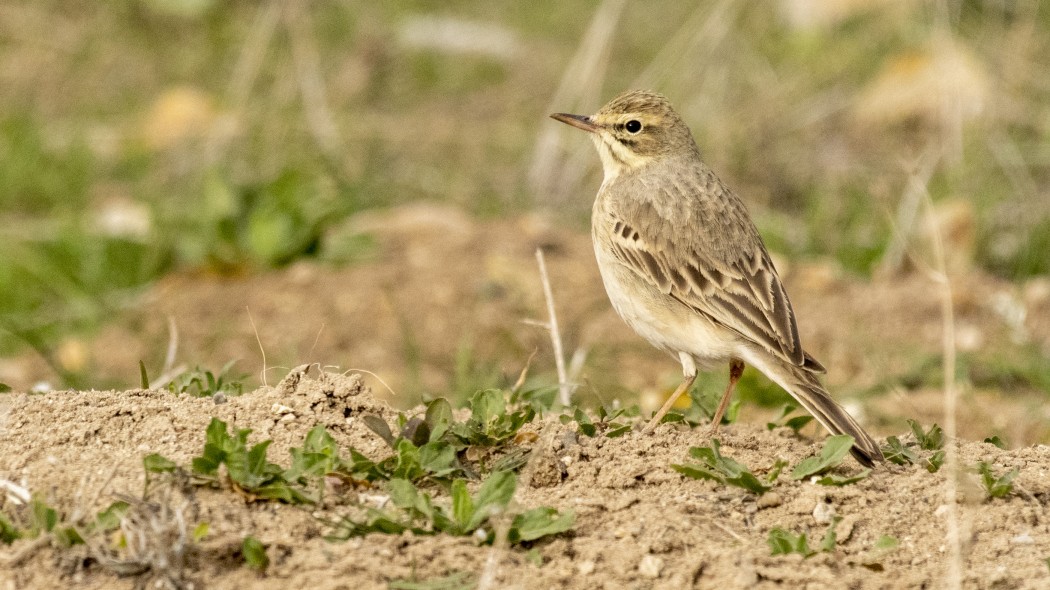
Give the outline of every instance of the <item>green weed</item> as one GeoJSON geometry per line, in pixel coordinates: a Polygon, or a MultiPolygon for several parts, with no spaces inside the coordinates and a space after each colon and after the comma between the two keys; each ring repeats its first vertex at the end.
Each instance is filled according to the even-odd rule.
{"type": "Polygon", "coordinates": [[[907,421],[915,438],[914,442],[904,443],[896,436],[887,437],[887,443],[882,448],[884,455],[888,461],[901,465],[920,464],[930,472],[937,472],[945,461],[945,452],[943,448],[945,441],[943,430],[935,423],[928,430],[924,430],[918,422],[908,419],[907,421]]]}
{"type": "Polygon", "coordinates": [[[989,499],[1006,497],[1012,493],[1014,486],[1013,481],[1019,474],[1019,470],[1013,469],[1001,475],[997,474],[989,463],[983,461],[978,463],[976,470],[979,475],[987,497],[989,499]]]}
{"type": "MultiPolygon", "coordinates": [[[[233,360],[228,362],[216,373],[198,367],[180,374],[168,384],[167,389],[175,394],[185,394],[197,397],[210,397],[220,393],[237,396],[243,394],[243,374],[234,375],[230,372],[237,361],[233,360]]],[[[148,385],[148,379],[144,366],[140,360],[140,378],[148,385]]]]}
{"type": "Polygon", "coordinates": [[[263,572],[268,568],[270,561],[264,545],[257,539],[251,536],[246,536],[243,540],[241,548],[241,554],[247,566],[252,569],[263,572]]]}
{"type": "MultiPolygon", "coordinates": [[[[805,459],[796,466],[791,475],[793,479],[799,480],[818,475],[822,475],[839,465],[852,448],[854,441],[853,437],[846,435],[837,435],[828,437],[819,455],[805,459]]],[[[832,478],[829,482],[835,482],[835,485],[842,485],[832,478]]]]}
{"type": "Polygon", "coordinates": [[[807,425],[814,419],[811,415],[805,414],[797,416],[788,417],[798,409],[798,405],[792,402],[784,405],[779,416],[766,424],[767,430],[772,430],[778,427],[785,427],[790,428],[798,437],[800,429],[807,425]]]}
{"type": "Polygon", "coordinates": [[[698,461],[697,463],[683,464],[673,464],[671,468],[682,474],[695,479],[705,479],[742,488],[757,495],[761,495],[770,490],[775,484],[776,480],[786,463],[778,460],[765,478],[760,479],[751,472],[748,468],[732,459],[721,455],[720,450],[720,442],[716,439],[712,439],[710,447],[693,447],[689,449],[690,456],[698,461]]]}
{"type": "MultiPolygon", "coordinates": [[[[399,534],[407,530],[420,535],[443,533],[456,536],[477,535],[483,543],[493,543],[496,528],[481,529],[494,517],[506,512],[517,485],[517,476],[511,472],[502,471],[493,473],[483,480],[476,495],[469,494],[465,480],[457,479],[451,485],[451,505],[448,509],[435,503],[432,497],[405,479],[392,479],[389,483],[390,500],[398,511],[367,508],[363,517],[345,517],[333,524],[334,528],[331,538],[340,540],[372,533],[399,534]]],[[[575,519],[573,512],[560,513],[549,507],[540,507],[513,515],[506,539],[512,544],[532,541],[542,537],[561,533],[571,528],[575,519]]]]}

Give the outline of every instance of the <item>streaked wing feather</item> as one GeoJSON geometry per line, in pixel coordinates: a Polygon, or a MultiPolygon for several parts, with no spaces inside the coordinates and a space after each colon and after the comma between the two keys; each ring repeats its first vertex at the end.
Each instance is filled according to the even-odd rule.
{"type": "Polygon", "coordinates": [[[651,242],[625,220],[615,220],[612,235],[615,255],[620,261],[657,288],[718,323],[726,326],[795,365],[818,370],[824,369],[802,350],[794,317],[786,292],[765,250],[761,245],[748,255],[728,264],[714,262],[701,251],[671,252],[669,248],[651,242]]]}

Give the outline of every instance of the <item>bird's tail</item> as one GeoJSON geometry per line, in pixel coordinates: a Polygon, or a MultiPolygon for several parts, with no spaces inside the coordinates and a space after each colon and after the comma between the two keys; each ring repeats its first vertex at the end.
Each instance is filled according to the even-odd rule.
{"type": "MultiPolygon", "coordinates": [[[[849,413],[830,396],[813,373],[803,368],[776,363],[773,371],[762,370],[790,394],[821,424],[834,435],[847,434],[853,437],[854,443],[851,452],[858,462],[868,467],[873,467],[875,462],[883,461],[884,457],[877,443],[856,421],[849,413]]],[[[768,367],[757,367],[761,370],[768,367]]]]}

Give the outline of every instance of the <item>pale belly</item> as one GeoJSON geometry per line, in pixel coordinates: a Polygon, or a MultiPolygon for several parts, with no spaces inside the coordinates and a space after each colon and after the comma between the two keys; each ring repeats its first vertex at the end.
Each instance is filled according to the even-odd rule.
{"type": "Polygon", "coordinates": [[[622,319],[636,332],[655,346],[678,358],[681,352],[692,356],[699,370],[709,370],[720,366],[738,353],[743,340],[738,334],[716,325],[708,319],[652,286],[614,258],[611,254],[604,254],[595,247],[596,258],[602,279],[612,305],[622,319]]]}

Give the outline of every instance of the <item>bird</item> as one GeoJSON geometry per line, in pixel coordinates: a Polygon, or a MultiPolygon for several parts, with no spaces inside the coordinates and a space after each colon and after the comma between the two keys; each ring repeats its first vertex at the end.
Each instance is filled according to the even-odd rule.
{"type": "Polygon", "coordinates": [[[756,368],[781,387],[832,434],[848,434],[855,440],[851,452],[858,462],[870,468],[884,457],[877,443],[828,392],[817,377],[827,370],[803,349],[790,300],[763,241],[742,200],[705,164],[689,127],[661,93],[633,89],[618,95],[592,115],[553,113],[551,118],[591,134],[605,174],[592,208],[592,238],[599,272],[611,303],[618,315],[638,334],[682,363],[683,380],[642,431],[651,432],[681,395],[691,387],[700,371],[710,371],[728,362],[730,379],[712,421],[711,434],[715,433],[746,364],[756,368]]]}

